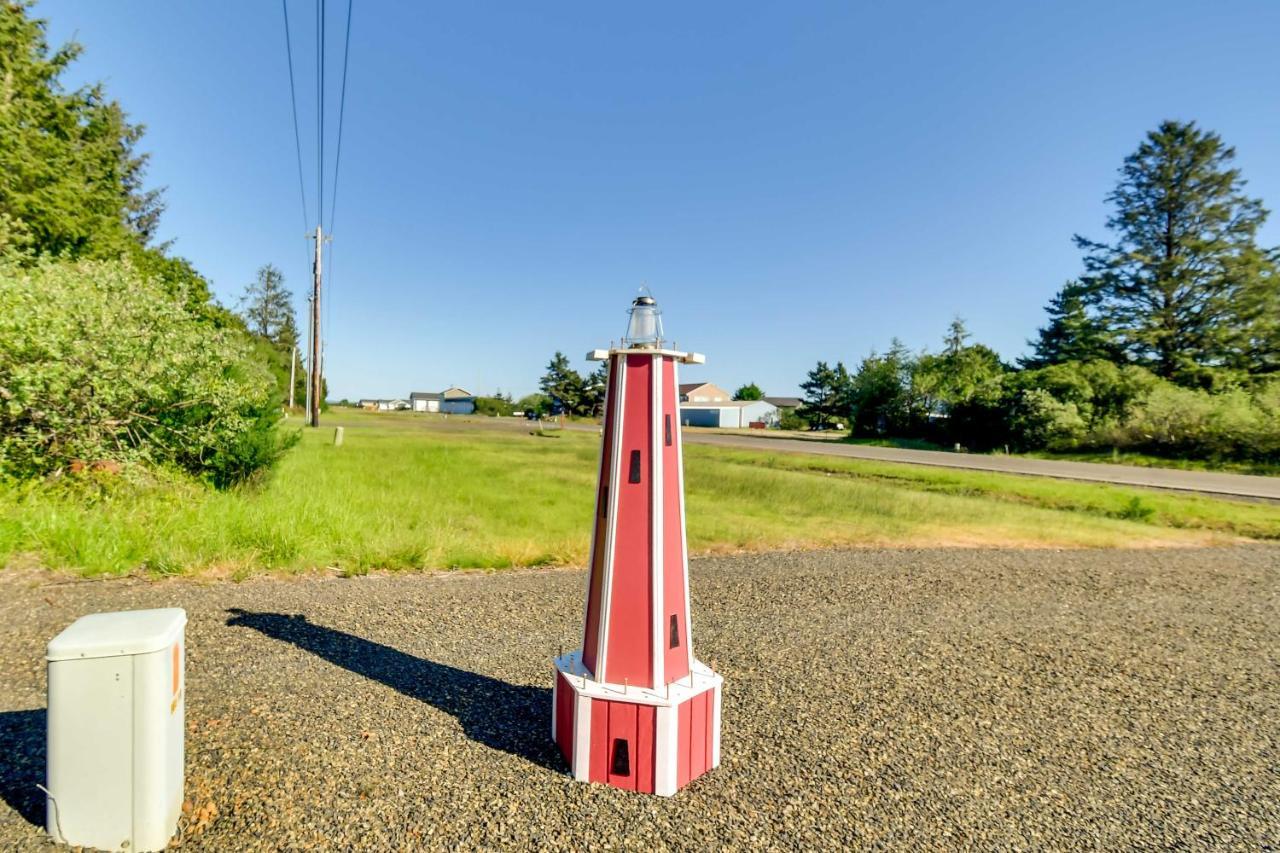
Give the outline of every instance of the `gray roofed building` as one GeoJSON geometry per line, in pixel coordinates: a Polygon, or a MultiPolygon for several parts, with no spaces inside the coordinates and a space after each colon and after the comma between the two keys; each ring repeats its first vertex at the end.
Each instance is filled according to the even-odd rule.
{"type": "Polygon", "coordinates": [[[780,409],[785,408],[798,408],[804,404],[802,398],[796,397],[766,396],[762,398],[780,409]]]}

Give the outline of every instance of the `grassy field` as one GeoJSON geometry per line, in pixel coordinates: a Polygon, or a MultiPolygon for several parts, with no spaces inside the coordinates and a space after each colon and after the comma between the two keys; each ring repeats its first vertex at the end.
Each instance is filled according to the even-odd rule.
{"type": "MultiPolygon", "coordinates": [[[[0,487],[0,564],[60,567],[91,575],[141,570],[164,574],[202,570],[241,576],[260,571],[334,570],[355,574],[373,569],[494,568],[522,565],[582,564],[586,561],[599,437],[592,432],[566,431],[539,436],[515,421],[481,423],[427,416],[349,412],[326,418],[326,428],[309,432],[265,484],[217,493],[186,481],[162,478],[125,483],[0,487]],[[345,446],[333,447],[330,427],[345,426],[345,446]]],[[[1245,539],[1280,539],[1280,507],[1064,481],[690,445],[686,449],[689,536],[694,553],[820,546],[1145,546],[1210,544],[1245,539]]]]}

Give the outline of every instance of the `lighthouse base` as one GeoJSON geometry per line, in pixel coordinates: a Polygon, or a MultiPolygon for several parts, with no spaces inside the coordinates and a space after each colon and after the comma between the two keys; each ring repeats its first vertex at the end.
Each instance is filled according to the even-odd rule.
{"type": "Polygon", "coordinates": [[[580,651],[556,658],[551,731],[576,780],[604,783],[628,790],[668,796],[720,763],[721,676],[695,660],[692,674],[663,688],[641,688],[594,681],[582,664],[580,651]]]}

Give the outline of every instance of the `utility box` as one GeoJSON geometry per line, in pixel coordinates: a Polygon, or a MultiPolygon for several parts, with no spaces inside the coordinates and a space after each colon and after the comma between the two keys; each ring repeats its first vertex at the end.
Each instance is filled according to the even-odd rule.
{"type": "Polygon", "coordinates": [[[57,842],[109,850],[163,850],[176,830],[183,800],[184,772],[185,610],[167,609],[93,614],[80,618],[48,644],[47,831],[57,842]]]}

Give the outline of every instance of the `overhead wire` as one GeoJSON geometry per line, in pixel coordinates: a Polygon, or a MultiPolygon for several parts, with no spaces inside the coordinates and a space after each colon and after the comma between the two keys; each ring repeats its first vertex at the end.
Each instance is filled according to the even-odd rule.
{"type": "Polygon", "coordinates": [[[317,163],[318,198],[317,215],[317,225],[323,225],[324,189],[324,130],[325,86],[324,52],[325,44],[325,15],[324,0],[316,0],[317,23],[316,27],[317,49],[317,163]]]}
{"type": "Polygon", "coordinates": [[[300,141],[300,134],[297,115],[297,105],[292,56],[290,31],[287,6],[287,0],[282,0],[282,7],[284,19],[287,60],[288,64],[293,125],[295,137],[295,150],[298,170],[299,184],[304,222],[304,232],[308,229],[309,218],[306,197],[300,141]]]}
{"type": "MultiPolygon", "coordinates": [[[[331,235],[336,217],[336,203],[341,160],[343,132],[345,113],[345,101],[349,63],[349,56],[353,0],[348,0],[347,16],[344,39],[343,66],[340,90],[339,120],[336,143],[334,176],[330,192],[330,210],[329,231],[331,235]]],[[[328,252],[327,264],[329,287],[329,292],[324,304],[324,315],[322,327],[329,331],[335,292],[334,283],[336,279],[333,263],[333,245],[331,241],[327,246],[328,252]]]]}
{"type": "Polygon", "coordinates": [[[333,229],[335,214],[338,180],[340,169],[345,108],[345,101],[350,42],[353,0],[348,0],[347,18],[345,31],[342,80],[340,95],[339,122],[337,136],[334,177],[331,191],[330,212],[330,230],[333,229]]]}

